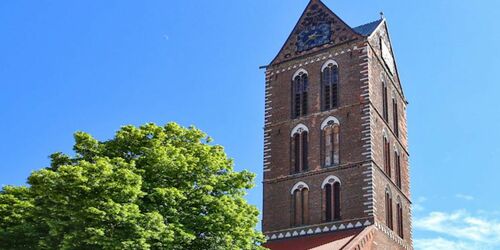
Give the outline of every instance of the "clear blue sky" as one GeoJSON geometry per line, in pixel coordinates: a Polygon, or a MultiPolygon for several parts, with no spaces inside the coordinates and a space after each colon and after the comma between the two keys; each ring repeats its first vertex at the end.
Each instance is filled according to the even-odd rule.
{"type": "MultiPolygon", "coordinates": [[[[120,126],[127,124],[139,125],[148,122],[163,123],[175,121],[187,126],[193,124],[210,134],[235,160],[238,169],[248,169],[258,174],[257,187],[247,196],[250,202],[260,207],[261,200],[262,138],[264,94],[264,72],[257,68],[270,62],[280,48],[306,5],[308,0],[114,1],[26,1],[0,0],[0,185],[23,184],[30,172],[48,165],[48,155],[56,151],[71,152],[73,131],[84,130],[103,140],[111,137],[120,126]]],[[[499,192],[500,108],[498,103],[500,58],[499,1],[445,1],[441,0],[399,1],[325,0],[326,4],[350,25],[355,26],[377,19],[381,10],[387,17],[403,85],[410,103],[408,111],[415,237],[417,249],[470,249],[500,249],[500,196],[499,192]]]]}

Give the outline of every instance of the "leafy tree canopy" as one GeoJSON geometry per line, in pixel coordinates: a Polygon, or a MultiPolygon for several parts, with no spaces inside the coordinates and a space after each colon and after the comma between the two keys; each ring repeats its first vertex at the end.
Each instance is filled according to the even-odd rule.
{"type": "Polygon", "coordinates": [[[261,249],[262,235],[254,229],[258,221],[258,210],[244,200],[245,191],[253,186],[254,175],[246,171],[239,172],[233,171],[233,162],[227,156],[221,146],[211,145],[208,136],[196,128],[183,128],[173,122],[162,127],[154,124],[147,124],[140,127],[128,126],[122,127],[110,141],[98,141],[87,133],[79,132],[75,134],[74,156],[58,153],[51,155],[51,166],[32,173],[28,180],[29,187],[4,187],[0,192],[0,249],[261,249]]]}

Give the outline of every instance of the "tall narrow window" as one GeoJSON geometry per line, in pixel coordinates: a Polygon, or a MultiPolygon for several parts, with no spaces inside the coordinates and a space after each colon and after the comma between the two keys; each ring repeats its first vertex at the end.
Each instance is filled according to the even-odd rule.
{"type": "Polygon", "coordinates": [[[299,182],[294,187],[292,190],[293,212],[292,219],[292,224],[295,226],[299,226],[304,225],[308,223],[309,212],[308,201],[309,192],[308,187],[305,183],[299,182]]]}
{"type": "Polygon", "coordinates": [[[401,202],[398,202],[397,207],[397,231],[398,235],[402,238],[404,238],[403,227],[403,214],[401,202]]]}
{"type": "Polygon", "coordinates": [[[388,190],[387,192],[386,190],[385,203],[386,222],[386,223],[388,227],[392,230],[393,228],[393,218],[392,201],[392,197],[388,190]]]}
{"type": "Polygon", "coordinates": [[[388,122],[389,121],[388,116],[388,90],[387,85],[385,81],[383,81],[382,84],[382,95],[383,101],[382,99],[383,105],[383,117],[386,122],[388,122]]]}
{"type": "Polygon", "coordinates": [[[293,169],[293,173],[299,173],[308,170],[308,129],[303,124],[299,124],[292,130],[291,139],[291,158],[293,169]]]}
{"type": "Polygon", "coordinates": [[[334,176],[329,176],[323,183],[322,187],[324,191],[324,218],[326,222],[336,221],[341,219],[341,201],[340,197],[341,193],[341,186],[340,182],[338,178],[334,176]]]}
{"type": "Polygon", "coordinates": [[[302,193],[302,212],[301,219],[302,223],[300,224],[304,225],[308,224],[308,214],[309,216],[308,200],[309,190],[307,189],[303,189],[301,193],[302,193]]]}
{"type": "Polygon", "coordinates": [[[303,211],[302,209],[303,205],[302,198],[302,194],[301,190],[296,190],[294,193],[294,225],[298,225],[297,226],[302,224],[303,211]]]}
{"type": "Polygon", "coordinates": [[[338,107],[338,95],[339,75],[339,71],[338,66],[336,62],[331,60],[324,64],[322,71],[322,110],[329,110],[338,107]]]}
{"type": "Polygon", "coordinates": [[[396,180],[396,184],[400,189],[402,186],[401,167],[401,158],[398,152],[395,152],[394,157],[395,155],[395,164],[396,180]]]}
{"type": "Polygon", "coordinates": [[[340,184],[341,183],[337,182],[333,185],[334,203],[334,207],[333,205],[334,211],[334,218],[335,220],[339,220],[340,218],[340,184]]]}
{"type": "Polygon", "coordinates": [[[339,123],[337,119],[333,117],[329,117],[323,122],[321,127],[322,131],[322,137],[321,154],[322,166],[327,167],[338,165],[340,163],[340,159],[339,155],[340,151],[339,140],[340,127],[339,123]]]}
{"type": "Polygon", "coordinates": [[[390,145],[389,141],[385,135],[383,140],[384,146],[383,148],[384,152],[384,170],[389,177],[391,177],[391,168],[390,149],[390,145]]]}
{"type": "Polygon", "coordinates": [[[294,76],[293,83],[293,93],[292,118],[296,118],[307,114],[308,104],[308,77],[307,72],[303,70],[299,70],[294,76]]]}
{"type": "Polygon", "coordinates": [[[295,134],[293,138],[294,144],[294,158],[295,172],[297,173],[301,171],[301,145],[300,140],[301,142],[301,137],[299,133],[295,134]]]}
{"type": "Polygon", "coordinates": [[[326,221],[332,221],[333,217],[332,211],[333,211],[333,189],[331,184],[327,184],[325,187],[325,214],[326,221]]]}
{"type": "Polygon", "coordinates": [[[397,102],[395,98],[393,98],[393,122],[394,132],[397,137],[399,137],[399,123],[398,110],[398,106],[397,102]]]}
{"type": "Polygon", "coordinates": [[[301,136],[302,142],[302,170],[304,171],[308,170],[308,132],[306,131],[304,131],[301,136]]]}

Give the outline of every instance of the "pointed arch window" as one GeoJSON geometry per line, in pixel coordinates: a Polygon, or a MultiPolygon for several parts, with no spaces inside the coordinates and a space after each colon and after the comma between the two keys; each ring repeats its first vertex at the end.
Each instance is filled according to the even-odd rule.
{"type": "Polygon", "coordinates": [[[339,78],[339,70],[338,65],[334,60],[329,60],[323,65],[321,73],[321,77],[322,87],[321,91],[322,95],[322,111],[333,109],[338,107],[338,100],[339,78]]]}
{"type": "Polygon", "coordinates": [[[292,107],[292,118],[296,118],[307,114],[308,106],[308,75],[307,71],[301,69],[295,73],[293,77],[293,81],[292,102],[293,102],[292,107]]]}
{"type": "Polygon", "coordinates": [[[386,224],[392,231],[393,227],[393,216],[392,199],[392,195],[389,189],[386,189],[385,198],[385,210],[386,220],[386,224]]]}
{"type": "Polygon", "coordinates": [[[324,207],[323,205],[324,213],[324,221],[329,222],[339,220],[341,219],[341,182],[337,177],[333,176],[328,176],[324,181],[322,185],[323,193],[324,207]]]}
{"type": "Polygon", "coordinates": [[[340,132],[340,125],[338,120],[334,117],[329,117],[321,124],[321,159],[323,167],[329,167],[334,166],[340,164],[340,140],[339,136],[340,132]]]}
{"type": "Polygon", "coordinates": [[[299,182],[293,187],[291,192],[293,205],[292,208],[293,211],[292,216],[292,226],[299,226],[308,224],[309,216],[309,209],[308,204],[309,200],[308,195],[309,197],[309,187],[304,182],[299,182]]]}
{"type": "Polygon", "coordinates": [[[382,77],[382,93],[383,115],[383,119],[387,122],[389,121],[388,116],[388,88],[385,80],[382,77]]]}
{"type": "Polygon", "coordinates": [[[394,155],[395,167],[395,172],[396,184],[401,190],[402,184],[401,167],[401,159],[400,155],[398,151],[395,151],[394,155]]]}
{"type": "Polygon", "coordinates": [[[293,173],[298,173],[303,172],[308,170],[308,138],[309,132],[307,127],[303,124],[299,124],[292,130],[291,137],[291,144],[292,154],[291,152],[292,160],[291,158],[293,169],[293,173]]]}
{"type": "Polygon", "coordinates": [[[398,196],[398,202],[396,207],[397,209],[397,231],[398,235],[402,238],[404,238],[403,225],[403,211],[402,204],[398,196]]]}
{"type": "Polygon", "coordinates": [[[393,122],[394,132],[397,137],[399,137],[399,120],[398,109],[398,105],[397,101],[395,97],[394,96],[392,100],[393,102],[393,122]]]}
{"type": "Polygon", "coordinates": [[[390,143],[387,137],[387,135],[384,135],[383,142],[384,168],[385,173],[390,177],[391,177],[391,168],[390,143]]]}

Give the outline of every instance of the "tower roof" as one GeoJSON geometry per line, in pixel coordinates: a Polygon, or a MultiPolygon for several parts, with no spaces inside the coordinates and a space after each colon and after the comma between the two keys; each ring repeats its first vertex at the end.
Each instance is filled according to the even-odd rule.
{"type": "Polygon", "coordinates": [[[378,26],[382,23],[383,19],[380,19],[375,21],[361,25],[353,28],[354,31],[359,34],[365,36],[369,36],[375,31],[378,26]]]}

